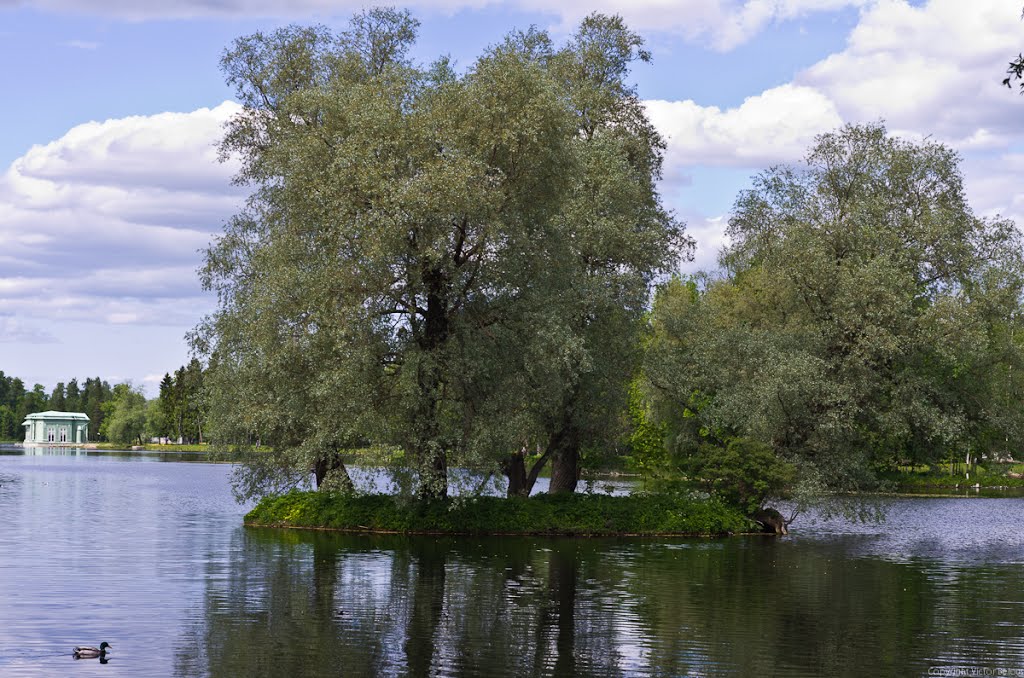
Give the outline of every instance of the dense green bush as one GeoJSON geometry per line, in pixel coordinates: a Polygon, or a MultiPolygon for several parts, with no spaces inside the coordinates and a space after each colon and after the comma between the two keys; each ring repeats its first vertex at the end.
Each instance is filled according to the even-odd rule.
{"type": "Polygon", "coordinates": [[[795,479],[795,466],[779,459],[770,446],[753,440],[742,438],[732,438],[727,441],[725,447],[704,443],[686,465],[685,470],[696,483],[731,505],[738,507],[749,515],[762,508],[767,500],[785,496],[795,479]]]}
{"type": "Polygon", "coordinates": [[[411,502],[389,495],[349,495],[334,493],[298,491],[263,499],[244,519],[250,525],[322,528],[355,531],[470,534],[639,535],[670,534],[712,535],[752,531],[752,525],[739,511],[716,500],[701,500],[679,495],[636,495],[621,497],[601,495],[540,495],[528,498],[479,497],[470,499],[411,502]]]}

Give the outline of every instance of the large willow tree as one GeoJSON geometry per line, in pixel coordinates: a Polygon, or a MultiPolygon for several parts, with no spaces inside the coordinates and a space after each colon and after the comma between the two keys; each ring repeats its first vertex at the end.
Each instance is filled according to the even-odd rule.
{"type": "MultiPolygon", "coordinates": [[[[628,62],[638,55],[638,40],[615,19],[590,17],[571,45],[557,52],[543,33],[513,34],[460,73],[444,58],[422,68],[407,57],[418,26],[405,12],[374,10],[354,17],[350,29],[336,36],[321,28],[289,28],[239,39],[223,58],[223,67],[244,108],[229,124],[221,150],[242,160],[238,181],[255,189],[247,207],[208,251],[202,281],[219,295],[219,308],[195,331],[194,346],[210,360],[211,434],[222,443],[271,446],[274,451],[252,455],[238,487],[247,495],[291,483],[314,468],[318,482],[349,486],[339,450],[372,442],[401,448],[422,498],[445,496],[451,463],[494,469],[527,440],[551,436],[618,386],[587,387],[599,370],[600,327],[626,330],[641,308],[653,275],[671,265],[684,241],[681,228],[661,209],[653,185],[660,168],[661,145],[631,89],[621,84],[628,62]]],[[[576,469],[579,442],[554,455],[576,469]]]]}
{"type": "Polygon", "coordinates": [[[629,381],[638,369],[640,332],[655,275],[673,269],[692,247],[682,228],[662,206],[655,182],[661,177],[664,142],[652,126],[632,85],[627,80],[632,62],[650,60],[639,36],[627,29],[618,18],[591,16],[584,20],[565,48],[553,51],[544,35],[523,36],[534,45],[533,52],[557,85],[573,122],[573,137],[569,147],[574,165],[556,219],[558,252],[552,259],[545,284],[537,287],[539,306],[553,316],[546,326],[557,330],[533,334],[513,379],[520,384],[509,391],[527,400],[508,409],[524,413],[517,435],[523,443],[505,462],[510,494],[528,494],[546,462],[551,462],[550,492],[574,492],[584,451],[607,448],[621,433],[629,381]],[[527,447],[541,454],[528,471],[523,461],[527,447]]]}
{"type": "Polygon", "coordinates": [[[737,199],[728,229],[730,243],[720,258],[725,274],[700,286],[672,283],[660,291],[653,315],[654,333],[647,372],[651,396],[679,454],[696,454],[700,442],[739,436],[761,441],[800,467],[806,488],[854,490],[871,486],[876,470],[898,464],[983,453],[996,456],[1014,452],[1024,426],[1020,305],[1024,274],[1019,233],[1010,221],[976,217],[967,203],[955,152],[935,141],[910,142],[889,136],[882,125],[848,126],[818,138],[802,167],[777,167],[764,172],[737,199]]]}

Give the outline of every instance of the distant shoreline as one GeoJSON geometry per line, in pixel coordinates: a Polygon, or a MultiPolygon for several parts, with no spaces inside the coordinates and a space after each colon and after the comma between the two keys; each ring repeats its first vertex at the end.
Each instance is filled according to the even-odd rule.
{"type": "Polygon", "coordinates": [[[10,440],[8,441],[0,441],[0,445],[11,448],[15,447],[25,449],[80,449],[94,451],[125,452],[149,452],[172,453],[205,454],[209,452],[208,445],[174,445],[156,444],[136,445],[132,446],[114,443],[28,443],[18,440],[10,440]]]}

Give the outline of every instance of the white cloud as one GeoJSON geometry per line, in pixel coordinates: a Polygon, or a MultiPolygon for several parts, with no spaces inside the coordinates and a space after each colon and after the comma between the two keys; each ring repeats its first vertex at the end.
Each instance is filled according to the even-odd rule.
{"type": "Polygon", "coordinates": [[[79,40],[71,40],[64,43],[65,46],[77,49],[88,50],[95,50],[100,46],[99,42],[79,40]]]}
{"type": "Polygon", "coordinates": [[[845,120],[858,121],[884,118],[893,131],[932,135],[957,145],[994,147],[1024,134],[1020,97],[1000,85],[1010,58],[1024,46],[1024,23],[1019,21],[1019,4],[1000,0],[931,0],[919,6],[900,0],[879,0],[863,13],[844,50],[826,58],[796,77],[797,84],[816,88],[832,99],[845,120]]]}
{"type": "Polygon", "coordinates": [[[1024,229],[1024,192],[1020,178],[1024,175],[1024,153],[1014,153],[999,153],[978,157],[968,156],[964,163],[966,188],[977,213],[984,217],[999,217],[1012,219],[1020,228],[1024,229]]]}
{"type": "Polygon", "coordinates": [[[524,9],[557,14],[564,25],[574,24],[581,18],[594,11],[621,15],[632,29],[645,32],[669,32],[690,41],[706,44],[716,50],[728,51],[746,42],[774,23],[800,18],[816,13],[834,12],[844,8],[866,5],[870,0],[634,0],[625,4],[618,0],[568,0],[553,5],[545,0],[519,0],[513,3],[524,9]]]}
{"type": "Polygon", "coordinates": [[[229,183],[236,166],[217,162],[216,144],[225,121],[239,109],[235,103],[227,102],[213,109],[132,117],[80,124],[52,143],[35,146],[15,161],[0,180],[0,313],[17,313],[19,317],[60,318],[64,320],[93,320],[119,324],[131,323],[192,325],[211,303],[199,288],[195,271],[201,250],[242,202],[241,191],[229,183]]]}
{"type": "Polygon", "coordinates": [[[45,329],[27,324],[19,319],[8,316],[0,315],[0,343],[26,342],[35,344],[54,343],[58,340],[45,329]]]}
{"type": "Polygon", "coordinates": [[[718,255],[725,246],[728,240],[725,235],[728,217],[723,215],[714,217],[692,217],[687,220],[687,232],[698,243],[692,261],[684,262],[680,269],[685,274],[695,273],[701,271],[709,272],[718,269],[718,255]]]}
{"type": "MultiPolygon", "coordinates": [[[[1018,93],[999,86],[1009,59],[1024,46],[1024,23],[1019,20],[1019,7],[1001,0],[935,0],[912,4],[904,0],[878,0],[863,8],[860,19],[843,48],[798,74],[792,82],[747,98],[740,106],[724,110],[690,101],[648,101],[650,118],[667,139],[666,182],[695,173],[694,167],[712,165],[749,168],[752,174],[772,164],[794,163],[804,156],[816,134],[836,128],[845,122],[860,123],[884,120],[891,133],[918,140],[929,135],[962,153],[966,190],[972,206],[979,215],[1010,217],[1024,228],[1024,194],[1019,177],[1024,176],[1024,102],[1018,93]]],[[[690,231],[698,242],[696,268],[705,268],[723,242],[724,218],[690,218],[690,231]]],[[[799,6],[776,8],[779,16],[799,11],[799,6]]]]}
{"type": "Polygon", "coordinates": [[[226,102],[213,109],[201,109],[188,113],[165,113],[149,116],[135,116],[100,122],[88,122],[74,127],[59,139],[48,144],[34,146],[13,164],[9,174],[13,187],[27,197],[41,201],[51,198],[61,199],[71,185],[119,188],[151,187],[198,192],[219,192],[218,187],[231,170],[218,163],[216,145],[225,121],[240,109],[237,104],[226,102]]]}
{"type": "Polygon", "coordinates": [[[784,162],[793,162],[802,157],[816,135],[839,126],[842,122],[833,103],[815,89],[792,85],[783,85],[746,99],[739,107],[723,110],[713,106],[703,107],[690,100],[674,102],[655,100],[645,102],[650,119],[668,141],[667,165],[671,168],[692,165],[723,165],[755,167],[784,162]]]}
{"type": "MultiPolygon", "coordinates": [[[[1024,121],[1020,96],[999,85],[1010,56],[1024,44],[1024,25],[1002,0],[932,0],[918,7],[903,0],[880,0],[865,8],[844,49],[809,67],[789,83],[747,98],[742,105],[724,110],[690,101],[647,101],[652,120],[669,141],[668,172],[679,172],[682,167],[705,164],[757,167],[800,159],[816,134],[836,128],[844,122],[866,122],[884,119],[892,133],[913,137],[932,136],[964,152],[977,149],[999,149],[1024,138],[1024,121]]],[[[802,3],[768,3],[784,16],[798,11],[802,3]]]]}
{"type": "Polygon", "coordinates": [[[890,132],[914,139],[931,136],[962,153],[965,184],[971,204],[979,214],[1009,216],[1024,228],[1024,197],[1020,180],[1022,167],[1011,150],[1024,142],[1024,99],[1000,84],[1009,59],[1024,46],[1024,22],[1020,21],[1019,4],[998,0],[932,0],[916,6],[902,0],[879,0],[863,13],[844,50],[826,58],[797,76],[797,84],[816,88],[833,101],[844,121],[857,122],[884,119],[890,132]]]}

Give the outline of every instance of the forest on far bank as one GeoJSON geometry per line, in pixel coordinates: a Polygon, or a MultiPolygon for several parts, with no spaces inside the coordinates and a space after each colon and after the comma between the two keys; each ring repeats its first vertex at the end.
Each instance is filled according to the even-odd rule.
{"type": "Polygon", "coordinates": [[[81,412],[89,417],[89,438],[91,442],[108,442],[126,444],[140,444],[156,437],[176,442],[193,443],[202,441],[202,367],[196,359],[172,373],[165,374],[157,397],[147,400],[141,388],[128,382],[112,385],[99,377],[88,378],[81,382],[76,378],[57,383],[51,391],[38,382],[29,390],[21,378],[0,372],[0,441],[20,441],[25,438],[22,423],[29,414],[46,411],[81,412]]]}

